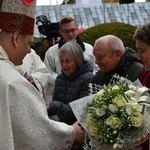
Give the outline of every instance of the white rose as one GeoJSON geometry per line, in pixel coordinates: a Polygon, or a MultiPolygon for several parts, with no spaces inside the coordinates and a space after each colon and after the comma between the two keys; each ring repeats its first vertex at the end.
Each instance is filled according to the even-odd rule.
{"type": "Polygon", "coordinates": [[[103,109],[97,108],[96,110],[96,114],[101,117],[102,116],[106,113],[103,109]]]}
{"type": "Polygon", "coordinates": [[[106,125],[107,123],[110,127],[111,125],[111,128],[116,129],[120,127],[121,123],[120,119],[116,117],[112,116],[110,116],[106,121],[106,125]]]}
{"type": "Polygon", "coordinates": [[[144,118],[142,114],[139,112],[133,112],[131,118],[132,125],[136,127],[141,127],[143,123],[144,118]]]}
{"type": "Polygon", "coordinates": [[[122,95],[118,95],[112,100],[114,104],[116,104],[117,107],[122,107],[126,105],[126,101],[124,97],[122,95]]]}
{"type": "Polygon", "coordinates": [[[109,104],[109,110],[114,113],[118,111],[118,110],[117,106],[113,104],[109,104]]]}
{"type": "Polygon", "coordinates": [[[102,89],[98,92],[97,93],[96,95],[101,97],[103,95],[104,91],[104,89],[102,89]]]}
{"type": "Polygon", "coordinates": [[[132,113],[132,109],[130,107],[126,107],[126,112],[130,117],[132,113]]]}
{"type": "Polygon", "coordinates": [[[112,88],[112,90],[119,90],[120,89],[118,85],[114,85],[112,88]]]}

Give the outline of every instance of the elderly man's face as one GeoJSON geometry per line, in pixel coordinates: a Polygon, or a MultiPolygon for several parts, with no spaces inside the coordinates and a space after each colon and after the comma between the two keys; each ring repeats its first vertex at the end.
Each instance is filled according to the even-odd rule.
{"type": "Polygon", "coordinates": [[[150,66],[150,45],[148,45],[145,43],[141,41],[137,40],[136,41],[136,46],[138,50],[138,58],[137,56],[138,60],[142,61],[145,67],[145,68],[149,68],[150,66]]]}
{"type": "Polygon", "coordinates": [[[94,46],[93,53],[94,54],[96,61],[96,63],[99,67],[102,72],[106,73],[110,71],[115,68],[115,67],[119,61],[121,56],[120,52],[121,51],[117,50],[113,52],[107,48],[109,47],[107,46],[102,43],[98,43],[94,46]]]}

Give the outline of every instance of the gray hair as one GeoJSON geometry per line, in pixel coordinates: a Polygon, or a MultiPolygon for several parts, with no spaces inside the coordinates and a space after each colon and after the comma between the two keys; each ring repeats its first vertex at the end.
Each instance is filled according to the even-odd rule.
{"type": "Polygon", "coordinates": [[[64,55],[64,53],[69,55],[78,65],[80,68],[84,63],[84,57],[83,52],[79,44],[73,41],[68,41],[70,42],[65,43],[60,49],[58,53],[58,57],[60,58],[63,53],[64,55]]]}
{"type": "Polygon", "coordinates": [[[108,35],[101,37],[96,40],[94,46],[98,43],[102,41],[107,43],[107,45],[110,50],[110,51],[115,52],[113,51],[119,50],[123,52],[124,54],[125,50],[124,45],[121,39],[116,36],[112,35],[108,35]]]}

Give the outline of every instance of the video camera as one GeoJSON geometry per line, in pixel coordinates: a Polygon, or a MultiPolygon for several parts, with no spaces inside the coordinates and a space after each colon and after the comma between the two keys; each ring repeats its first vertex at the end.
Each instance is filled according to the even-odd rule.
{"type": "Polygon", "coordinates": [[[38,29],[40,33],[46,36],[48,37],[46,38],[53,38],[60,37],[59,30],[59,22],[55,22],[51,23],[47,18],[45,15],[39,15],[41,16],[37,16],[36,19],[36,23],[38,26],[38,29]],[[42,25],[38,25],[39,21],[40,23],[41,21],[42,25]]]}
{"type": "Polygon", "coordinates": [[[47,36],[43,38],[39,41],[40,40],[33,41],[35,42],[31,44],[31,48],[36,49],[34,50],[38,49],[38,48],[42,43],[43,42],[46,40],[48,44],[47,48],[49,48],[51,45],[52,47],[51,42],[52,40],[54,44],[55,42],[56,44],[56,38],[57,40],[60,36],[59,31],[59,22],[57,22],[51,23],[47,18],[45,15],[39,15],[41,16],[37,16],[36,19],[36,24],[38,25],[38,29],[41,34],[47,36]],[[38,24],[41,23],[41,25],[38,24]]]}

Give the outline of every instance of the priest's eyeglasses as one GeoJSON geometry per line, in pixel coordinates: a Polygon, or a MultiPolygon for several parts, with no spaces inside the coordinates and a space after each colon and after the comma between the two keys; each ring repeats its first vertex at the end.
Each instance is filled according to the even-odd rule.
{"type": "Polygon", "coordinates": [[[73,33],[78,29],[73,29],[69,30],[61,30],[63,33],[67,34],[71,32],[72,33],[73,33]]]}

